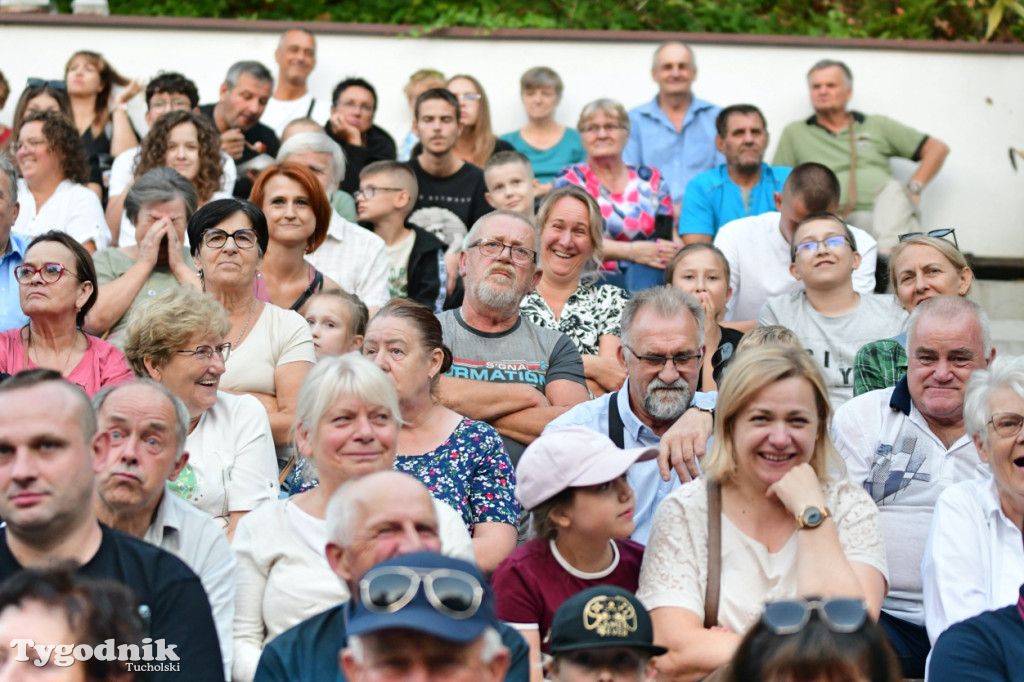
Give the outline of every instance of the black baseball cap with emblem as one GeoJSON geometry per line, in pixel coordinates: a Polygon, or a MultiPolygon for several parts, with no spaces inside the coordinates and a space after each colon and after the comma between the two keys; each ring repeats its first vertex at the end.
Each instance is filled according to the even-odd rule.
{"type": "Polygon", "coordinates": [[[649,613],[633,594],[621,588],[610,585],[599,585],[580,592],[564,602],[555,613],[551,626],[549,650],[551,654],[556,654],[596,648],[620,647],[641,650],[653,656],[663,655],[668,651],[665,647],[653,645],[653,627],[649,613]]]}

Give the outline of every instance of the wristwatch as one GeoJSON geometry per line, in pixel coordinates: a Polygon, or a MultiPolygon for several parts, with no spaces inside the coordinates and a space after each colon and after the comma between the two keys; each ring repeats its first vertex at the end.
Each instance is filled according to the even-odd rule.
{"type": "Polygon", "coordinates": [[[920,195],[925,187],[921,183],[916,181],[908,182],[907,189],[911,195],[920,195]]]}
{"type": "Polygon", "coordinates": [[[811,529],[816,528],[822,524],[831,514],[830,510],[826,507],[820,507],[813,505],[809,505],[804,508],[796,518],[797,529],[811,529]]]}

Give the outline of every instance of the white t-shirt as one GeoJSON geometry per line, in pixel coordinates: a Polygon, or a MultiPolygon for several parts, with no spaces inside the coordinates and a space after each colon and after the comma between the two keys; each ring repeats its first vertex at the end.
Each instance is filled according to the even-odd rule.
{"type": "Polygon", "coordinates": [[[316,359],[311,332],[307,323],[298,313],[280,308],[270,303],[265,303],[249,334],[239,346],[234,346],[226,364],[226,370],[220,381],[220,389],[276,395],[274,374],[277,367],[293,362],[303,362],[315,363],[316,359]]]}
{"type": "Polygon", "coordinates": [[[409,261],[416,238],[415,232],[410,231],[406,238],[393,245],[385,245],[388,262],[388,292],[390,298],[406,297],[408,293],[408,269],[409,261]]]}
{"type": "Polygon", "coordinates": [[[328,98],[313,98],[312,94],[308,92],[297,100],[284,101],[272,97],[268,102],[259,122],[273,129],[276,135],[280,140],[287,124],[294,120],[309,117],[321,124],[326,123],[330,116],[330,107],[331,103],[328,98]]]}
{"type": "Polygon", "coordinates": [[[855,354],[865,344],[902,333],[908,314],[899,306],[892,295],[860,294],[860,303],[855,310],[845,315],[833,317],[825,316],[814,309],[804,291],[770,298],[763,306],[758,317],[758,326],[784,325],[794,332],[804,347],[813,355],[824,375],[833,409],[853,397],[853,371],[855,354]]]}
{"type": "Polygon", "coordinates": [[[380,307],[388,302],[388,262],[384,241],[371,231],[348,221],[333,211],[326,239],[315,252],[306,256],[307,261],[347,292],[355,294],[370,308],[380,307]]]}
{"type": "MultiPolygon", "coordinates": [[[[781,212],[769,212],[732,221],[721,227],[713,242],[724,253],[731,269],[730,284],[732,292],[725,320],[756,320],[762,306],[769,297],[802,291],[804,285],[790,274],[789,267],[791,261],[790,246],[780,231],[781,212]]],[[[854,289],[860,293],[873,293],[875,286],[875,274],[877,255],[877,241],[864,230],[850,226],[862,261],[853,276],[854,289]]]]}
{"type": "MultiPolygon", "coordinates": [[[[133,181],[137,158],[141,149],[140,145],[118,154],[111,167],[108,191],[110,196],[115,196],[124,192],[133,181]]],[[[230,195],[233,190],[237,174],[237,170],[233,159],[223,151],[220,152],[223,172],[221,179],[221,190],[230,195]]]]}
{"type": "Polygon", "coordinates": [[[38,209],[33,195],[24,179],[18,179],[19,215],[12,229],[17,232],[34,237],[51,230],[56,230],[67,233],[81,243],[93,241],[98,251],[110,245],[111,236],[100,201],[96,194],[83,185],[64,180],[59,184],[51,197],[38,209]]]}

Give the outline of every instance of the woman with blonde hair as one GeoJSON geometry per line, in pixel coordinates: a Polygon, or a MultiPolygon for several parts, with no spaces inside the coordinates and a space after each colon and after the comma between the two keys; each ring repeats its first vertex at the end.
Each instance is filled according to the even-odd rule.
{"type": "Polygon", "coordinates": [[[880,532],[877,507],[864,490],[845,479],[843,463],[829,437],[830,405],[824,380],[813,359],[803,350],[785,347],[765,347],[738,354],[725,377],[718,395],[713,447],[703,463],[704,477],[671,493],[657,508],[641,574],[638,595],[651,610],[656,640],[671,650],[657,661],[658,671],[667,676],[704,677],[731,661],[743,634],[756,624],[766,602],[782,599],[843,597],[864,600],[871,618],[877,618],[886,589],[886,558],[880,532]]]}
{"type": "Polygon", "coordinates": [[[461,128],[454,150],[455,156],[480,168],[497,152],[514,150],[512,145],[496,137],[492,130],[489,103],[487,96],[480,82],[472,76],[461,74],[449,79],[445,87],[459,99],[459,120],[461,128]]]}

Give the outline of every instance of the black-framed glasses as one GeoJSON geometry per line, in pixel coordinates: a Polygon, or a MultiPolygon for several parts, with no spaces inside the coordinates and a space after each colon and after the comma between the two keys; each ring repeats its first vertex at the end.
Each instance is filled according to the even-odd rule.
{"type": "Polygon", "coordinates": [[[395,613],[411,603],[421,588],[429,604],[439,613],[458,620],[468,619],[477,613],[483,601],[484,589],[480,582],[471,574],[451,569],[434,569],[421,571],[401,566],[387,566],[371,570],[359,582],[361,604],[369,611],[379,613],[395,613]]]}
{"type": "Polygon", "coordinates": [[[230,234],[223,230],[214,228],[206,231],[202,234],[203,243],[208,247],[215,249],[223,248],[229,237],[233,239],[237,248],[247,250],[253,248],[257,242],[257,232],[253,229],[248,228],[237,230],[230,234]]]}
{"type": "Polygon", "coordinates": [[[392,191],[398,192],[403,191],[402,188],[384,187],[368,187],[362,190],[362,188],[353,193],[353,197],[356,199],[363,197],[369,200],[373,199],[377,192],[392,191]]]}
{"type": "Polygon", "coordinates": [[[66,81],[62,80],[48,80],[37,78],[27,78],[27,87],[37,87],[48,86],[51,88],[59,90],[66,90],[66,81]]]}
{"type": "Polygon", "coordinates": [[[66,268],[66,267],[58,263],[46,263],[38,268],[28,265],[20,265],[14,268],[15,279],[22,285],[29,284],[37,273],[39,273],[44,283],[49,284],[55,283],[61,279],[62,275],[66,272],[70,275],[80,279],[66,268]]]}
{"type": "Polygon", "coordinates": [[[665,366],[668,361],[671,360],[677,372],[681,374],[684,371],[690,369],[702,359],[703,351],[693,354],[683,354],[670,357],[659,355],[641,355],[637,353],[630,347],[623,343],[622,346],[639,360],[641,364],[652,369],[656,369],[660,372],[665,366]]]}
{"type": "Polygon", "coordinates": [[[226,342],[214,347],[207,345],[202,345],[197,347],[193,350],[178,350],[174,352],[183,355],[187,355],[204,362],[209,362],[215,354],[219,356],[221,360],[226,361],[229,357],[232,346],[231,343],[226,342]]]}
{"type": "Polygon", "coordinates": [[[921,236],[927,236],[937,238],[944,238],[951,235],[955,246],[959,250],[958,242],[955,232],[955,228],[943,228],[928,231],[926,232],[911,232],[898,235],[898,239],[901,243],[914,237],[921,236]]]}
{"type": "Polygon", "coordinates": [[[867,620],[868,613],[866,604],[862,600],[843,598],[822,600],[811,600],[799,599],[771,602],[765,605],[762,621],[772,632],[782,635],[800,632],[808,624],[812,612],[817,612],[821,620],[829,630],[839,633],[852,633],[861,628],[867,620]]]}
{"type": "Polygon", "coordinates": [[[993,414],[991,419],[987,422],[998,435],[1005,437],[1013,437],[1018,435],[1024,425],[1024,416],[1011,412],[1002,412],[993,414]]]}
{"type": "Polygon", "coordinates": [[[505,244],[494,240],[479,239],[467,248],[477,248],[481,254],[489,258],[498,259],[507,247],[509,251],[512,262],[521,265],[536,262],[536,251],[525,247],[505,244]]]}
{"type": "Polygon", "coordinates": [[[817,252],[820,246],[824,246],[829,250],[835,250],[840,248],[845,245],[850,243],[849,238],[844,235],[834,235],[821,240],[808,240],[795,245],[794,250],[797,255],[802,253],[813,254],[817,252]]]}

